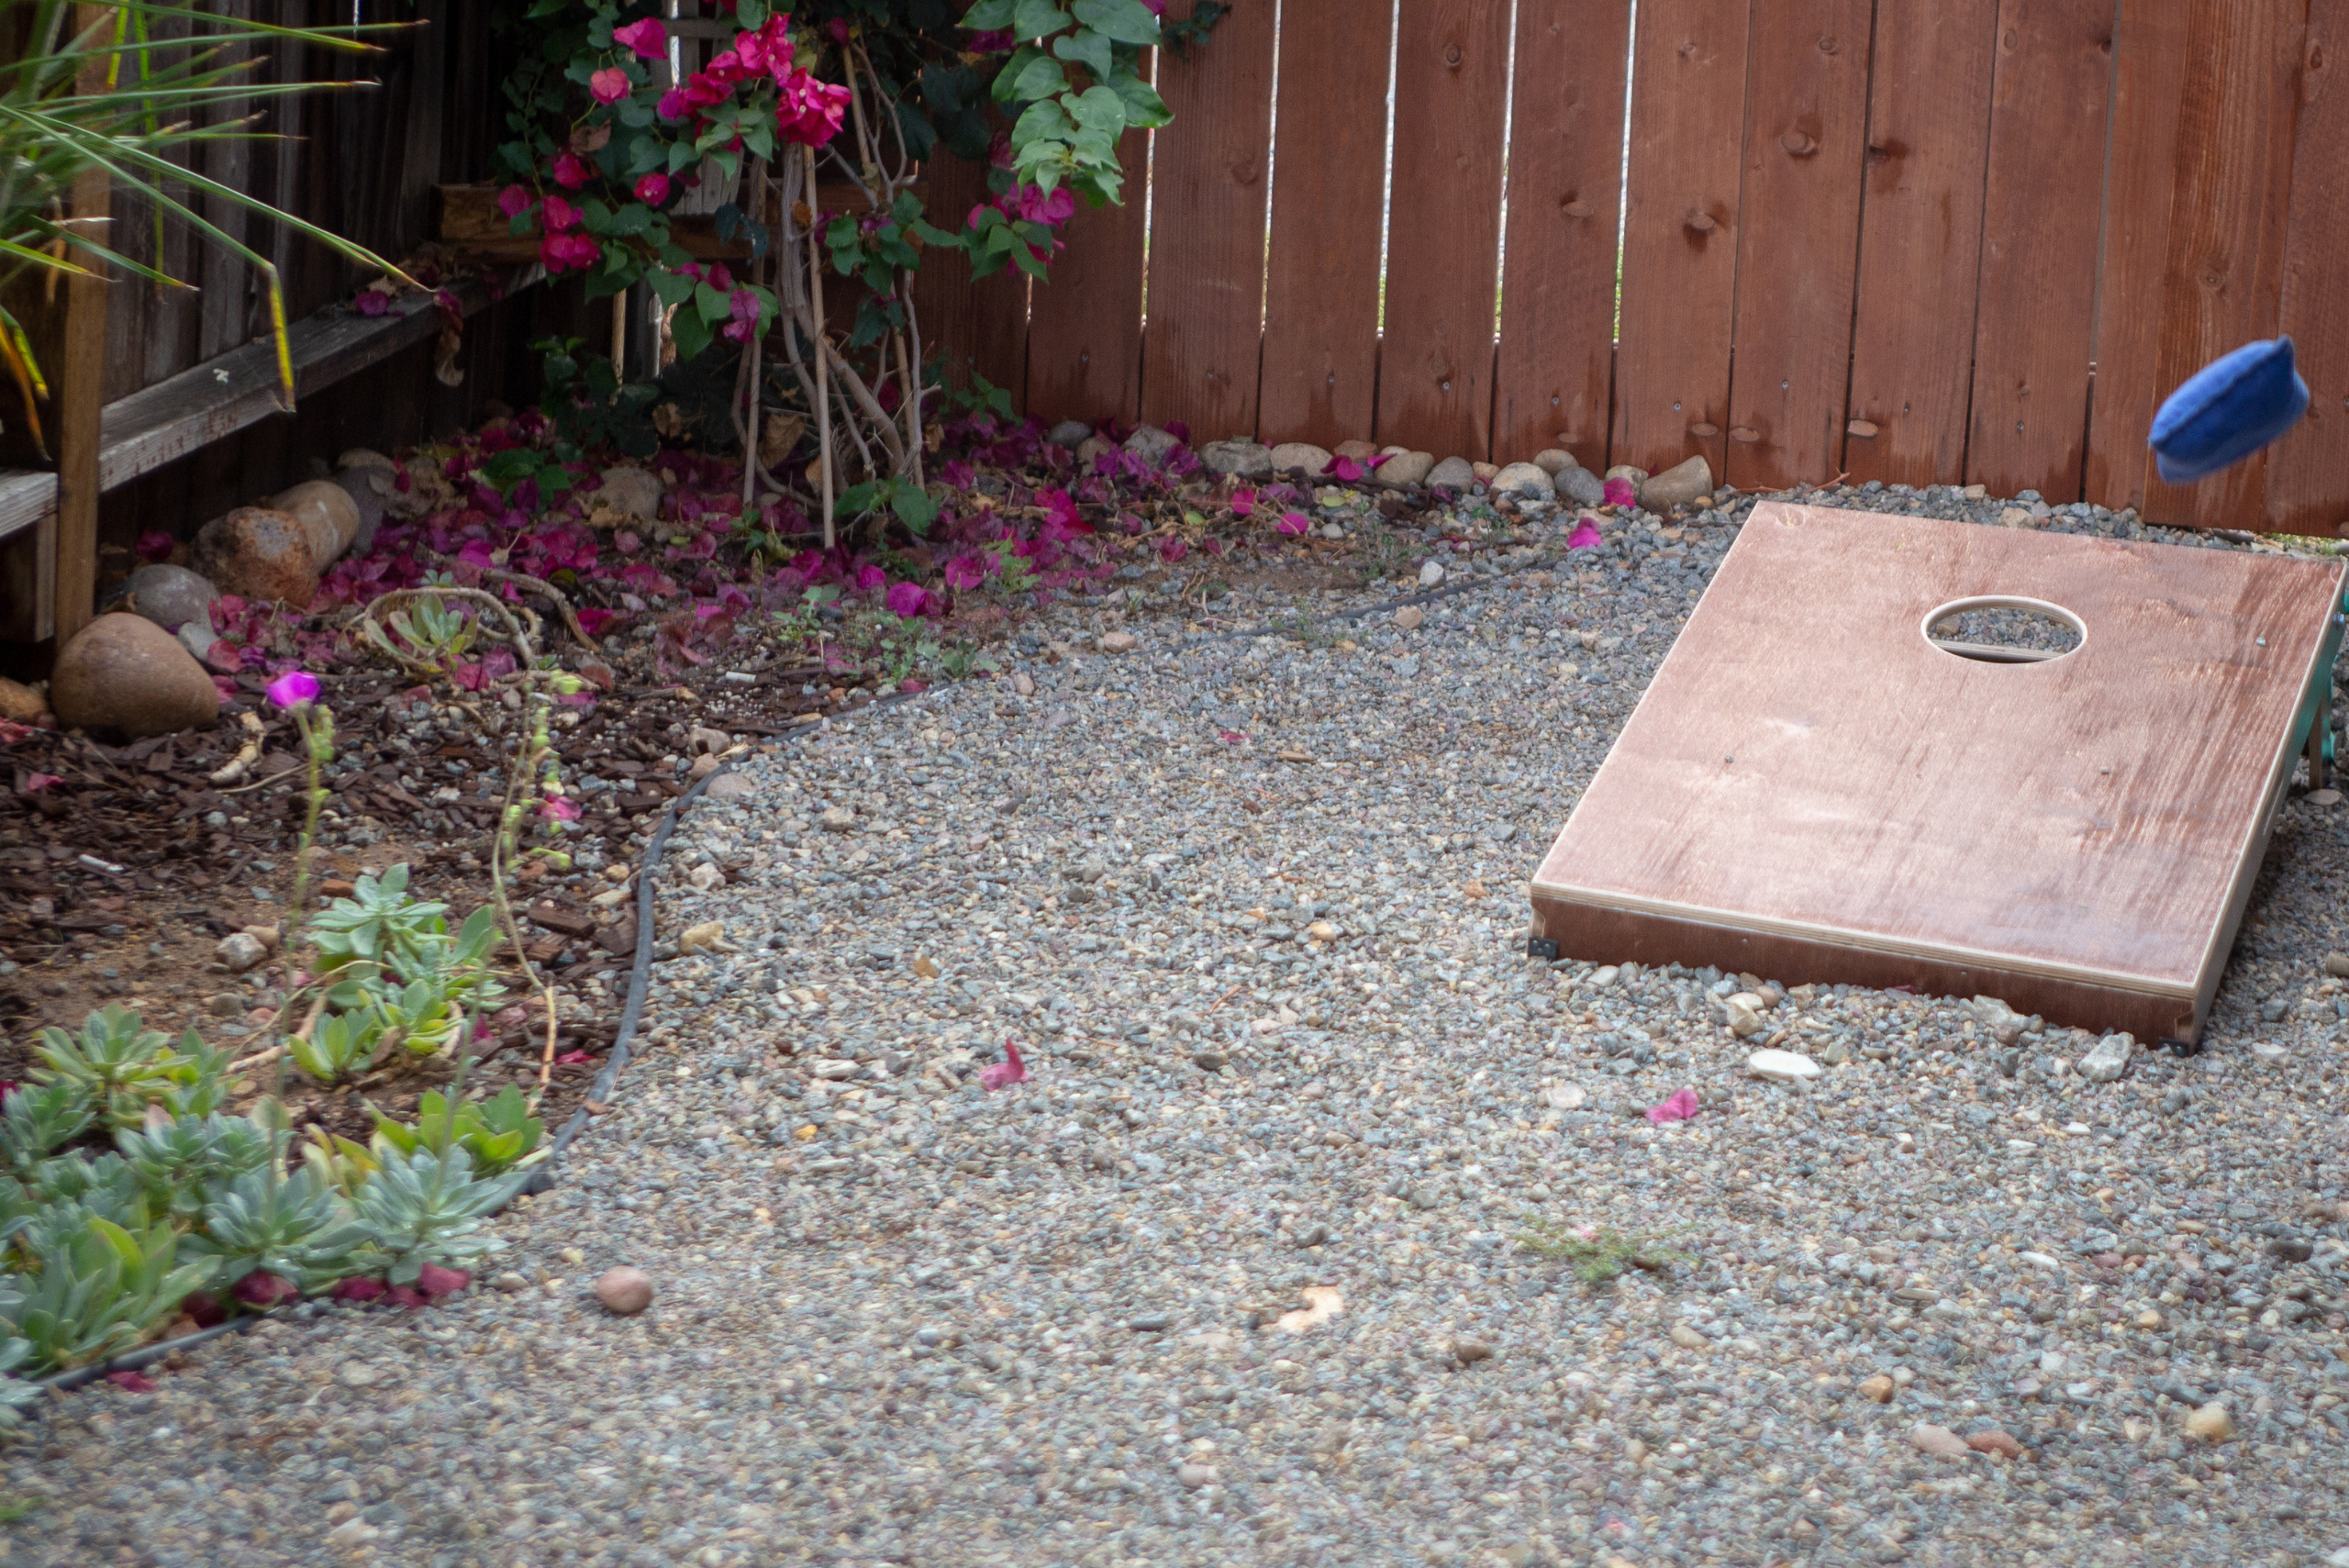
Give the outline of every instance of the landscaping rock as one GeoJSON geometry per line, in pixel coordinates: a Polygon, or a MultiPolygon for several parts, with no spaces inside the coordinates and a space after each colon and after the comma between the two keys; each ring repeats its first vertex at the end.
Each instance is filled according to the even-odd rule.
{"type": "Polygon", "coordinates": [[[1474,484],[1475,477],[1473,466],[1464,458],[1453,455],[1436,463],[1427,474],[1425,483],[1431,487],[1448,488],[1456,491],[1464,491],[1474,484]]]}
{"type": "Polygon", "coordinates": [[[1497,471],[1490,483],[1494,492],[1523,500],[1549,501],[1554,498],[1555,492],[1550,472],[1535,463],[1520,462],[1510,464],[1497,471]]]}
{"type": "Polygon", "coordinates": [[[1437,462],[1431,453],[1419,450],[1399,450],[1389,449],[1389,456],[1368,475],[1372,483],[1387,488],[1401,489],[1425,483],[1437,462]]]}
{"type": "Polygon", "coordinates": [[[1757,1076],[1777,1082],[1790,1083],[1820,1076],[1824,1070],[1814,1061],[1802,1053],[1765,1048],[1750,1053],[1747,1063],[1748,1071],[1757,1076]]]}
{"type": "Polygon", "coordinates": [[[1122,631],[1111,631],[1102,634],[1097,640],[1097,647],[1101,652],[1113,655],[1120,655],[1133,651],[1137,645],[1137,639],[1132,634],[1122,631]]]}
{"type": "Polygon", "coordinates": [[[618,520],[649,523],[658,521],[664,492],[659,476],[640,468],[618,466],[603,471],[601,486],[592,499],[592,508],[608,509],[618,520]]]}
{"type": "Polygon", "coordinates": [[[1858,1385],[1858,1392],[1865,1397],[1877,1404],[1887,1404],[1893,1399],[1896,1390],[1894,1380],[1887,1374],[1876,1374],[1866,1379],[1858,1385]]]}
{"type": "Polygon", "coordinates": [[[1966,1434],[1965,1443],[1970,1450],[2010,1460],[2021,1459],[2025,1451],[2022,1444],[2014,1437],[2002,1429],[1992,1429],[1966,1434]]]}
{"type": "Polygon", "coordinates": [[[1554,476],[1553,484],[1559,497],[1582,506],[1597,506],[1604,503],[1604,481],[1587,470],[1576,465],[1561,471],[1554,476]]]}
{"type": "Polygon", "coordinates": [[[1498,473],[1499,468],[1494,464],[1479,461],[1471,463],[1472,473],[1476,479],[1489,485],[1498,473]]]}
{"type": "Polygon", "coordinates": [[[2223,1403],[2213,1401],[2199,1407],[2185,1418],[2184,1427],[2188,1435],[2202,1441],[2214,1444],[2228,1440],[2235,1435],[2236,1428],[2230,1410],[2223,1403]]]}
{"type": "Polygon", "coordinates": [[[1257,478],[1268,476],[1274,470],[1272,448],[1252,440],[1233,439],[1212,442],[1201,449],[1199,454],[1203,466],[1212,473],[1241,478],[1257,478]]]}
{"type": "Polygon", "coordinates": [[[1607,470],[1604,477],[1609,480],[1620,478],[1627,479],[1636,485],[1649,478],[1649,472],[1642,468],[1628,464],[1617,464],[1607,470]]]}
{"type": "Polygon", "coordinates": [[[1688,459],[1668,470],[1638,483],[1639,504],[1652,511],[1663,512],[1710,495],[1714,484],[1709,462],[1700,454],[1688,459]]]}
{"type": "Polygon", "coordinates": [[[652,1282],[644,1273],[632,1267],[619,1266],[608,1270],[598,1279],[594,1288],[597,1300],[615,1316],[630,1317],[642,1313],[651,1305],[654,1293],[652,1282]]]}
{"type": "Polygon", "coordinates": [[[1099,458],[1118,450],[1115,445],[1098,434],[1087,437],[1076,449],[1076,458],[1080,466],[1088,470],[1099,458]]]}
{"type": "Polygon", "coordinates": [[[0,718],[20,723],[31,723],[50,711],[46,699],[31,688],[12,680],[0,678],[0,718]]]}
{"type": "Polygon", "coordinates": [[[2134,1051],[2135,1042],[2132,1035],[2124,1032],[2106,1035],[2079,1060],[2076,1070],[2090,1083],[2108,1084],[2116,1081],[2125,1073],[2134,1051]]]}
{"type": "Polygon", "coordinates": [[[346,553],[362,555],[370,551],[384,514],[398,492],[395,473],[387,461],[382,465],[358,465],[342,468],[331,480],[350,495],[359,514],[359,528],[346,553]]]}
{"type": "Polygon", "coordinates": [[[316,480],[298,484],[271,499],[271,507],[302,521],[309,539],[313,560],[321,570],[343,554],[354,543],[361,527],[361,512],[348,490],[330,480],[316,480]]]}
{"type": "Polygon", "coordinates": [[[1954,1432],[1946,1428],[1932,1424],[1918,1424],[1909,1434],[1911,1444],[1929,1456],[1946,1458],[1969,1458],[1974,1451],[1954,1432]]]}
{"type": "Polygon", "coordinates": [[[1531,462],[1553,477],[1570,468],[1579,466],[1572,452],[1564,449],[1551,448],[1537,452],[1531,462]]]}
{"type": "Polygon", "coordinates": [[[1286,473],[1295,470],[1303,470],[1308,476],[1319,477],[1327,469],[1334,454],[1320,447],[1305,442],[1286,442],[1272,447],[1269,459],[1275,472],[1286,473]]]}
{"type": "Polygon", "coordinates": [[[97,734],[134,739],[174,733],[213,722],[218,715],[219,695],[210,676],[171,633],[133,613],[100,616],[72,639],[59,653],[50,684],[50,698],[61,723],[97,734]]]}
{"type": "Polygon", "coordinates": [[[309,528],[299,519],[271,508],[239,507],[204,525],[196,536],[192,553],[193,566],[223,594],[235,594],[252,600],[281,603],[297,610],[306,609],[317,588],[319,565],[313,552],[309,528]]]}
{"type": "Polygon", "coordinates": [[[1045,437],[1049,442],[1074,450],[1086,441],[1094,433],[1094,427],[1083,421],[1071,419],[1059,422],[1052,426],[1045,437]]]}
{"type": "Polygon", "coordinates": [[[1158,427],[1144,425],[1135,429],[1124,441],[1124,450],[1136,455],[1153,468],[1162,465],[1184,445],[1179,438],[1158,427]]]}
{"type": "Polygon", "coordinates": [[[258,966],[268,956],[268,949],[258,938],[248,932],[239,931],[220,940],[216,945],[215,957],[230,973],[244,973],[258,966]]]}
{"type": "Polygon", "coordinates": [[[1350,439],[1337,443],[1331,450],[1334,457],[1350,457],[1366,467],[1378,454],[1380,449],[1371,441],[1357,439],[1350,439]]]}
{"type": "Polygon", "coordinates": [[[210,628],[210,606],[219,598],[218,591],[205,577],[184,567],[161,562],[141,566],[124,582],[120,607],[138,615],[168,631],[193,623],[210,628]]]}

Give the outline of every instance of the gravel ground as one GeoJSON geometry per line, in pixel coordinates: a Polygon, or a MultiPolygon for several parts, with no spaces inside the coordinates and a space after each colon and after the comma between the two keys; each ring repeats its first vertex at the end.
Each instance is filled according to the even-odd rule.
{"type": "MultiPolygon", "coordinates": [[[[1837,1063],[1808,1092],[1745,1078],[1715,996],[1786,979],[1526,961],[1524,882],[1735,530],[1710,512],[1686,530],[1511,575],[1442,554],[1473,585],[1401,631],[1386,613],[1316,630],[1297,619],[1413,590],[1432,542],[1392,539],[1396,580],[1345,596],[1236,587],[1221,614],[1302,636],[1210,640],[1166,611],[1182,587],[1054,612],[1003,680],[940,690],[751,760],[748,798],[700,805],[672,845],[662,930],[722,920],[729,946],[657,966],[649,1049],[555,1190],[505,1218],[503,1274],[444,1308],[406,1316],[318,1306],[194,1353],[151,1394],[82,1393],[1,1458],[8,1496],[46,1499],[6,1533],[2,1563],[1378,1564],[2348,1562],[2343,1134],[2341,930],[2349,822],[2340,804],[2289,803],[2204,1053],[2092,1085],[2069,1070],[2089,1039],[2053,1029],[2003,1048],[1956,1003],[1777,986],[1772,1036],[1837,1063]],[[1671,1254],[1596,1287],[1517,1238],[1604,1227],[1671,1254]],[[606,1316],[588,1286],[618,1263],[646,1269],[660,1294],[641,1318],[606,1316]],[[1030,1081],[992,1095],[975,1078],[1010,1037],[1026,1048],[1030,1081]],[[1694,1120],[1658,1128],[1639,1113],[1685,1086],[1708,1102],[1694,1120]],[[1106,630],[1138,639],[1122,658],[1085,651],[1106,630]]],[[[2003,507],[1939,491],[1818,498],[1997,520],[2003,507]]],[[[1470,560],[1554,555],[1563,528],[1543,517],[1470,560]]],[[[2131,519],[2058,514],[2030,525],[2141,533],[2131,519]]]]}

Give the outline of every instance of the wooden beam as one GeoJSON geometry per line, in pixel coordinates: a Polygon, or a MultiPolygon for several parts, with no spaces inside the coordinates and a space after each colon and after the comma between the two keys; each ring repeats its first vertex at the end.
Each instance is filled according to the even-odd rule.
{"type": "MultiPolygon", "coordinates": [[[[94,466],[95,493],[115,489],[281,411],[273,342],[262,339],[104,406],[94,466]]],[[[439,332],[440,315],[429,301],[410,297],[376,318],[348,313],[295,323],[289,330],[297,398],[309,396],[439,332]]],[[[59,474],[0,469],[0,539],[59,516],[59,474]]],[[[454,290],[465,315],[471,317],[490,304],[490,295],[479,283],[468,281],[454,290]]],[[[509,296],[542,275],[532,266],[509,277],[502,292],[509,296]]]]}

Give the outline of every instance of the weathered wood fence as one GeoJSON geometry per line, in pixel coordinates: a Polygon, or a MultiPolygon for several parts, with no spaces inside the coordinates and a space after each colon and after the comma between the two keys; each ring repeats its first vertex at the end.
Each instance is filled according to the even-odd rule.
{"type": "Polygon", "coordinates": [[[1178,117],[1155,144],[1149,202],[1080,212],[1049,285],[992,278],[930,307],[957,361],[1019,393],[1038,416],[1186,421],[1197,438],[1369,439],[1504,461],[1562,443],[1584,461],[1660,468],[1698,452],[1743,488],[1830,478],[1961,483],[2140,508],[2160,521],[2332,533],[2349,513],[2349,0],[1401,0],[1396,25],[1384,0],[1279,0],[1241,1],[1187,61],[1161,51],[1159,86],[1178,117]],[[2316,400],[2309,423],[2264,457],[2188,490],[2152,478],[2143,439],[2160,397],[2218,351],[2278,331],[2294,336],[2316,400]]]}

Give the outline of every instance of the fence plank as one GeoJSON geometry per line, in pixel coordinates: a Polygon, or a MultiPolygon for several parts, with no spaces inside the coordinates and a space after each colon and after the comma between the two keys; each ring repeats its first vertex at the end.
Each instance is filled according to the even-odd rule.
{"type": "MultiPolygon", "coordinates": [[[[2164,396],[2210,359],[2250,339],[2274,336],[2278,317],[2306,0],[2281,7],[2271,0],[2194,0],[2188,10],[2184,90],[2179,101],[2176,172],[2162,297],[2157,386],[2164,396]]],[[[2185,526],[2256,528],[2263,517],[2267,458],[2264,451],[2190,487],[2170,487],[2153,475],[2146,480],[2145,516],[2151,520],[2185,526]]],[[[2325,201],[2312,190],[2303,199],[2325,201]]]]}
{"type": "Polygon", "coordinates": [[[1491,450],[1492,382],[1509,17],[1507,0],[1403,0],[1397,25],[1394,155],[1388,245],[1387,297],[1381,343],[1377,424],[1380,441],[1484,460],[1491,450]]]}
{"type": "Polygon", "coordinates": [[[2301,373],[2312,390],[2309,421],[2269,451],[2266,507],[2268,526],[2284,531],[2329,534],[2349,530],[2349,204],[2342,199],[2349,176],[2349,0],[2311,0],[2302,59],[2301,106],[2294,154],[2293,202],[2286,246],[2279,328],[2295,340],[2301,373]]]}
{"type": "Polygon", "coordinates": [[[1743,0],[1644,0],[1634,50],[1628,206],[1622,259],[1622,293],[1610,462],[1659,470],[1701,452],[1718,475],[1724,471],[1748,46],[1749,9],[1743,0]]]}
{"type": "Polygon", "coordinates": [[[1758,28],[1752,40],[1746,110],[1727,481],[1741,488],[1777,488],[1826,479],[1840,467],[1845,423],[1875,0],[1826,0],[1803,15],[1758,28]]]}
{"type": "MultiPolygon", "coordinates": [[[[1028,284],[1027,275],[1009,266],[974,283],[967,256],[961,251],[928,250],[916,277],[914,297],[925,355],[942,354],[948,384],[967,387],[974,373],[996,387],[1008,389],[1016,405],[1024,398],[1028,284]]],[[[929,221],[953,233],[963,229],[971,210],[989,198],[985,164],[956,158],[941,148],[924,166],[929,221]]]]}
{"type": "Polygon", "coordinates": [[[1181,60],[1171,50],[1161,53],[1158,88],[1175,117],[1157,139],[1152,177],[1153,211],[1182,215],[1178,222],[1152,226],[1141,417],[1152,424],[1182,419],[1199,439],[1255,433],[1261,348],[1266,214],[1264,182],[1270,161],[1274,34],[1272,7],[1262,3],[1238,6],[1218,23],[1211,42],[1181,60]]]}
{"type": "MultiPolygon", "coordinates": [[[[1386,125],[1383,75],[1390,36],[1387,8],[1375,6],[1365,18],[1359,0],[1283,0],[1281,30],[1289,46],[1280,53],[1258,437],[1268,442],[1367,439],[1374,429],[1378,361],[1379,277],[1386,125]],[[1334,58],[1329,40],[1347,40],[1334,58]]],[[[1182,216],[1169,212],[1161,224],[1180,223],[1182,216]]]]}
{"type": "Polygon", "coordinates": [[[1842,463],[1854,481],[1917,484],[1956,482],[1963,476],[1979,263],[1983,188],[1998,0],[1885,0],[1878,12],[1852,354],[1850,415],[1876,432],[1847,436],[1842,463]]]}
{"type": "Polygon", "coordinates": [[[1119,140],[1119,156],[1126,176],[1121,203],[1096,208],[1082,199],[1063,233],[1066,248],[1051,265],[1049,281],[1032,289],[1027,370],[1027,409],[1048,422],[1067,419],[1133,421],[1136,417],[1141,354],[1146,132],[1130,131],[1119,140]]]}
{"type": "Polygon", "coordinates": [[[1564,446],[1585,463],[1604,467],[1612,372],[1620,162],[1630,12],[1627,0],[1564,0],[1548,7],[1520,6],[1509,161],[1501,328],[1495,380],[1494,450],[1498,461],[1524,458],[1548,446],[1564,446]]]}
{"type": "Polygon", "coordinates": [[[2111,70],[2112,0],[2002,0],[1994,77],[1966,476],[1999,495],[2034,488],[2054,503],[2076,500],[2081,488],[2099,238],[2095,225],[2054,217],[2100,211],[2111,70]]]}
{"type": "Polygon", "coordinates": [[[2122,0],[2121,26],[2116,35],[2111,143],[2104,218],[2104,257],[2099,288],[2096,363],[2085,479],[2085,499],[2113,509],[2143,508],[2149,467],[2146,441],[2158,402],[2160,317],[2176,167],[2178,102],[2186,76],[2188,7],[2175,0],[2122,0]]]}

